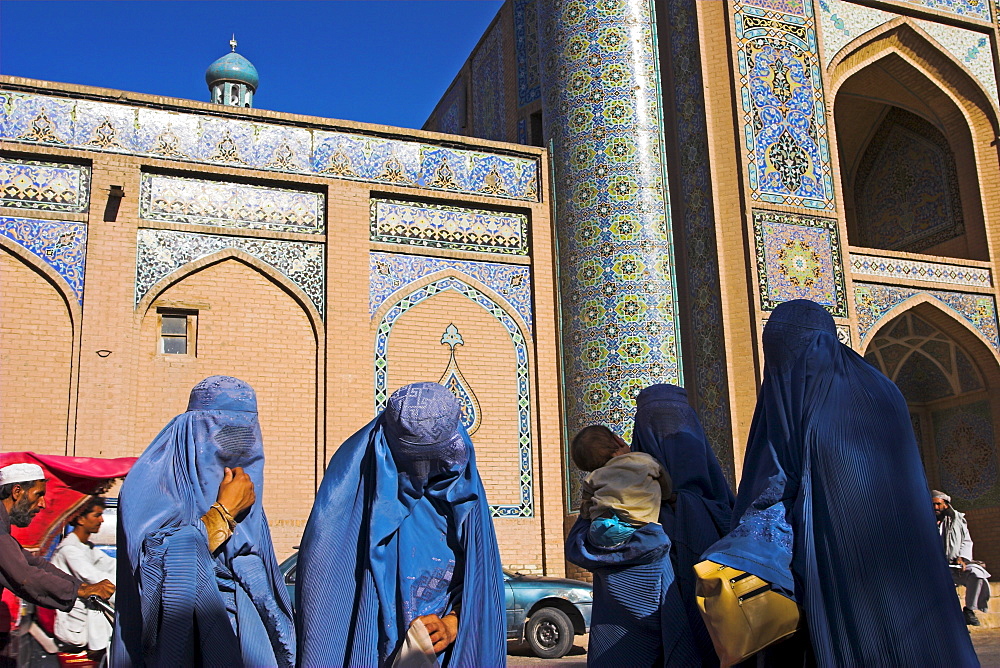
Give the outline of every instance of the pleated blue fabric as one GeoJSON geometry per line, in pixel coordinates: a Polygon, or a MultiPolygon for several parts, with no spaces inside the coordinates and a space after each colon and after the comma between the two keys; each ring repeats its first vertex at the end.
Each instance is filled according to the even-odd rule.
{"type": "Polygon", "coordinates": [[[719,662],[695,599],[696,581],[693,568],[701,559],[701,554],[728,532],[735,498],[694,410],[689,406],[685,389],[669,384],[656,384],[642,390],[636,400],[637,407],[631,447],[633,451],[643,452],[655,457],[670,475],[677,498],[673,507],[664,499],[658,519],[671,543],[670,554],[687,620],[682,630],[690,635],[691,641],[698,648],[703,666],[717,666],[719,662]]]}
{"type": "MultiPolygon", "coordinates": [[[[905,401],[893,383],[837,339],[834,321],[822,307],[802,299],[777,306],[763,331],[764,376],[752,425],[734,513],[736,528],[704,554],[705,558],[756,574],[799,602],[805,617],[812,654],[818,666],[979,666],[963,620],[927,498],[928,488],[905,401]]],[[[757,655],[767,665],[769,656],[788,652],[779,645],[757,655]]]]}
{"type": "Polygon", "coordinates": [[[254,390],[247,383],[231,377],[212,376],[194,386],[187,411],[173,419],[142,454],[125,479],[119,497],[117,598],[116,625],[112,657],[114,666],[294,666],[295,638],[290,602],[277,563],[262,502],[264,456],[254,390]],[[209,552],[205,527],[200,519],[215,501],[225,468],[242,467],[253,482],[257,500],[215,556],[209,552]]]}
{"type": "Polygon", "coordinates": [[[296,588],[300,666],[389,666],[414,617],[458,611],[458,639],[438,657],[439,665],[453,668],[504,666],[506,659],[505,603],[503,578],[497,543],[482,482],[476,467],[473,445],[460,421],[460,406],[447,389],[435,383],[415,383],[394,392],[385,411],[340,446],[329,463],[306,528],[299,553],[296,588]]]}
{"type": "Polygon", "coordinates": [[[592,545],[587,539],[591,521],[581,518],[572,527],[566,541],[565,554],[569,561],[592,572],[594,576],[594,599],[587,658],[588,667],[696,666],[700,664],[699,654],[687,629],[688,623],[669,556],[670,542],[659,523],[650,523],[638,528],[624,545],[613,548],[602,548],[592,545]]]}

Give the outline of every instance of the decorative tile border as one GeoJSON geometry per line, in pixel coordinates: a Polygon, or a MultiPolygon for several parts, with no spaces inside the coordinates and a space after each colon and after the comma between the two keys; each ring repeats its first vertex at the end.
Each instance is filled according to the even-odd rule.
{"type": "Polygon", "coordinates": [[[538,202],[538,160],[467,150],[446,148],[424,143],[341,132],[316,130],[128,106],[118,104],[59,98],[34,94],[0,91],[0,138],[17,141],[282,172],[325,175],[354,180],[538,202]]]}
{"type": "Polygon", "coordinates": [[[509,307],[521,316],[531,333],[533,325],[531,294],[531,272],[529,266],[449,259],[381,252],[370,252],[370,316],[374,315],[387,298],[405,285],[410,285],[424,277],[442,271],[455,271],[473,278],[503,297],[509,307]]]}
{"type": "Polygon", "coordinates": [[[274,268],[305,293],[322,317],[325,313],[325,245],[318,243],[259,239],[243,237],[231,237],[169,230],[139,229],[137,237],[137,249],[135,291],[136,305],[156,283],[185,265],[226,249],[240,250],[274,268]]]}
{"type": "Polygon", "coordinates": [[[537,0],[512,0],[517,68],[518,98],[518,106],[524,106],[539,98],[541,93],[541,85],[539,68],[537,0]]]}
{"type": "Polygon", "coordinates": [[[318,193],[144,173],[141,178],[140,217],[147,220],[250,229],[318,234],[325,233],[325,198],[318,193]]]}
{"type": "Polygon", "coordinates": [[[795,299],[808,299],[823,305],[835,316],[844,317],[848,316],[845,282],[836,220],[754,209],[753,214],[758,277],[762,310],[772,310],[780,303],[795,299]]]}
{"type": "Polygon", "coordinates": [[[734,2],[739,74],[741,87],[743,131],[751,198],[756,201],[829,210],[835,209],[831,165],[820,64],[811,1],[773,0],[734,2]]]}
{"type": "MultiPolygon", "coordinates": [[[[588,424],[605,423],[628,438],[631,430],[635,395],[652,382],[682,382],[670,210],[668,205],[657,37],[651,0],[622,0],[618,2],[584,2],[580,0],[554,0],[538,3],[546,134],[554,143],[555,188],[559,193],[557,231],[559,235],[567,433],[571,434],[588,424]]],[[[574,508],[578,500],[578,478],[567,455],[568,505],[574,508]]]]}
{"type": "Polygon", "coordinates": [[[875,276],[904,281],[927,281],[982,288],[991,288],[993,283],[990,269],[887,257],[874,256],[855,253],[850,253],[850,260],[853,273],[868,276],[875,276]]]}
{"type": "Polygon", "coordinates": [[[476,137],[497,141],[504,141],[508,139],[506,129],[507,116],[506,105],[506,89],[504,79],[504,60],[503,45],[505,24],[498,21],[485,37],[473,55],[470,66],[471,80],[475,83],[472,87],[472,102],[473,132],[476,137]]]}
{"type": "Polygon", "coordinates": [[[78,303],[82,305],[85,280],[85,262],[87,238],[87,226],[82,223],[49,221],[9,217],[0,217],[0,234],[17,244],[40,259],[65,279],[78,303]]]}
{"type": "MultiPolygon", "coordinates": [[[[467,297],[484,308],[502,324],[510,336],[516,353],[518,399],[517,404],[519,432],[518,441],[520,501],[514,504],[491,504],[490,508],[492,517],[533,517],[533,496],[532,447],[528,358],[527,344],[515,320],[499,305],[473,286],[456,277],[444,277],[418,288],[393,305],[383,316],[378,326],[375,344],[375,413],[381,412],[387,404],[389,391],[387,384],[388,360],[387,352],[391,329],[398,318],[414,306],[444,291],[453,290],[467,297]]],[[[381,287],[373,284],[372,292],[381,291],[381,287]]]]}
{"type": "Polygon", "coordinates": [[[9,158],[0,160],[0,206],[80,213],[88,210],[90,191],[90,168],[83,165],[34,161],[9,158]]]}
{"type": "Polygon", "coordinates": [[[966,321],[983,336],[996,351],[1000,352],[1000,345],[995,298],[991,295],[987,295],[929,290],[914,288],[855,282],[854,287],[856,310],[858,317],[859,338],[863,343],[885,314],[895,307],[913,296],[922,294],[933,298],[966,321]]]}
{"type": "Polygon", "coordinates": [[[988,21],[992,20],[989,4],[986,0],[896,0],[900,2],[918,5],[959,16],[973,18],[988,21]]]}
{"type": "Polygon", "coordinates": [[[527,255],[527,218],[524,214],[503,213],[433,204],[418,204],[395,200],[373,199],[371,203],[370,224],[370,239],[374,241],[440,248],[450,248],[469,251],[517,255],[527,255]]]}

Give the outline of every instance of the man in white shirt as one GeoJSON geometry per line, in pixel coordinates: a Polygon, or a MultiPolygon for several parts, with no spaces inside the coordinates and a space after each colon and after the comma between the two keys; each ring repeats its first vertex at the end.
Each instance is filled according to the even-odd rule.
{"type": "MultiPolygon", "coordinates": [[[[58,568],[88,584],[109,580],[114,584],[116,577],[116,560],[109,556],[89,542],[91,536],[99,531],[103,522],[104,498],[93,497],[85,503],[81,513],[71,522],[75,529],[62,540],[54,554],[51,563],[58,568]]],[[[55,623],[55,636],[65,647],[64,652],[75,654],[87,653],[92,661],[98,661],[109,644],[113,629],[103,612],[87,606],[83,600],[78,599],[69,612],[57,611],[55,623]]]]}
{"type": "Polygon", "coordinates": [[[934,489],[931,493],[932,503],[955,584],[966,587],[965,605],[963,611],[967,625],[979,626],[980,622],[975,613],[975,609],[986,612],[991,591],[988,580],[990,573],[986,571],[984,562],[973,560],[972,549],[973,545],[964,514],[957,511],[951,506],[951,496],[934,489]]]}

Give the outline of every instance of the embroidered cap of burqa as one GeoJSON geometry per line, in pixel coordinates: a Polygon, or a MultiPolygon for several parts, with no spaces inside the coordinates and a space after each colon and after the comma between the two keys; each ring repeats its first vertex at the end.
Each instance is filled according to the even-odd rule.
{"type": "MultiPolygon", "coordinates": [[[[905,401],[895,385],[850,348],[839,343],[832,317],[820,306],[804,299],[779,304],[766,324],[763,335],[765,367],[734,512],[734,530],[706,552],[704,558],[758,575],[798,601],[804,612],[811,649],[819,666],[978,666],[978,662],[961,615],[927,495],[928,488],[905,401]]],[[[764,652],[782,652],[781,643],[764,652]]]]}
{"type": "Polygon", "coordinates": [[[505,595],[497,542],[483,486],[475,464],[473,445],[460,421],[461,408],[454,396],[440,384],[424,382],[403,386],[389,398],[387,409],[339,447],[329,463],[304,533],[298,559],[296,584],[299,663],[303,666],[382,666],[391,663],[412,621],[418,616],[458,611],[458,629],[456,641],[437,657],[440,664],[453,668],[504,666],[506,658],[505,595]]]}
{"type": "Polygon", "coordinates": [[[634,425],[631,449],[654,456],[669,474],[677,497],[673,507],[664,499],[658,519],[671,543],[671,555],[680,596],[685,608],[688,624],[680,632],[689,634],[701,657],[703,666],[718,665],[718,659],[695,599],[695,578],[693,568],[701,559],[701,554],[729,531],[734,496],[695,412],[690,406],[685,389],[669,384],[655,384],[642,390],[636,398],[637,409],[634,425]]]}
{"type": "Polygon", "coordinates": [[[117,603],[116,627],[112,655],[114,666],[293,666],[295,643],[290,601],[278,567],[262,503],[264,455],[254,390],[245,382],[228,376],[212,376],[198,383],[191,392],[187,411],[170,421],[139,458],[124,481],[119,497],[117,603]],[[237,525],[233,534],[214,554],[209,552],[206,528],[200,519],[215,501],[225,468],[242,467],[253,483],[257,500],[237,525]]]}

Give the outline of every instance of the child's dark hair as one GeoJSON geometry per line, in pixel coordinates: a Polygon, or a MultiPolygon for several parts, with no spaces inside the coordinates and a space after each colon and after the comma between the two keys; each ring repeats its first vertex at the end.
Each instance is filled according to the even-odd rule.
{"type": "Polygon", "coordinates": [[[581,470],[587,472],[593,471],[607,464],[617,451],[622,447],[615,435],[606,425],[591,425],[580,430],[572,440],[570,449],[572,461],[581,470]]]}

